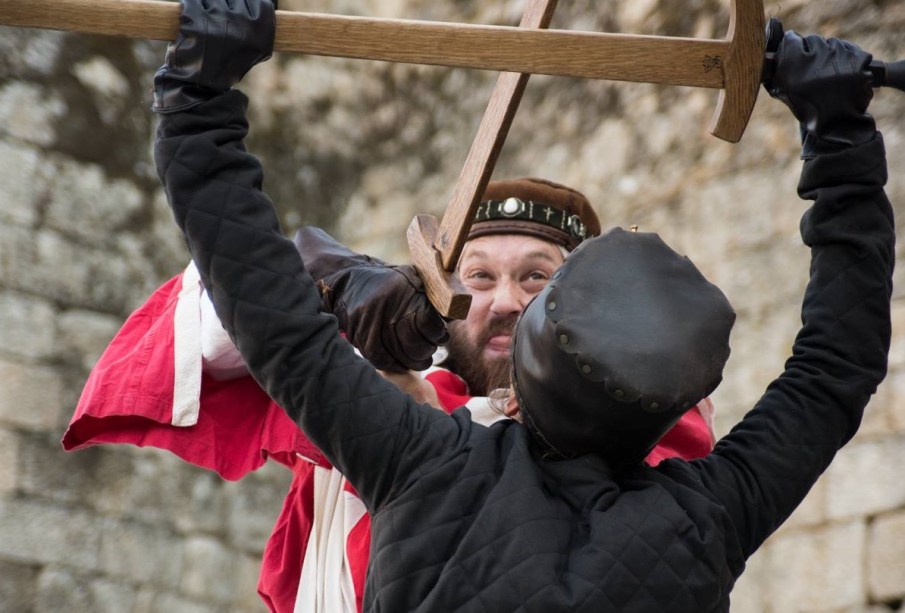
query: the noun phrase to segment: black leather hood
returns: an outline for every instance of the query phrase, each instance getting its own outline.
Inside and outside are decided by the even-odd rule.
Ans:
[[[568,258],[542,293],[527,307],[517,327],[514,343],[514,376],[526,423],[541,441],[565,458],[594,452],[616,465],[639,463],[661,437],[686,411],[718,387],[729,352],[729,336],[736,316],[725,295],[702,275],[690,260],[673,251],[657,234],[628,232],[617,228],[584,243]]]

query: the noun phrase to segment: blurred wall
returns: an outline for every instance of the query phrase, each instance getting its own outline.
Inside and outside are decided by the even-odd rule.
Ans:
[[[158,184],[149,153],[155,121],[149,110],[152,75],[163,58],[165,44],[0,27],[0,612],[81,611],[263,611],[255,590],[258,561],[288,483],[287,471],[270,465],[237,483],[226,482],[158,450],[108,446],[66,454],[58,444],[92,365],[124,319],[155,287],[182,269],[188,258]],[[714,396],[721,435],[751,407],[767,383],[780,372],[796,329],[809,256],[798,237],[798,220],[806,205],[794,194],[800,168],[797,126],[783,106],[762,94],[740,144],[719,142],[705,131],[716,103],[715,91],[534,76],[498,163],[496,177],[536,175],[567,183],[587,193],[606,226],[638,224],[690,256],[730,297],[739,315],[724,383]],[[287,234],[303,223],[322,225],[355,248],[398,262],[407,259],[403,231],[416,213],[442,214],[496,78],[492,73],[325,58],[279,55],[254,70],[241,86],[252,97],[250,149],[262,157],[267,173],[265,187],[279,205]],[[754,556],[733,595],[733,613],[841,612],[854,613],[904,610],[905,578],[905,485],[896,462],[905,456],[905,269],[900,245],[889,377],[869,406],[861,431],[838,458],[791,520]],[[562,1],[552,27],[721,39],[728,28],[728,2],[645,0]],[[766,8],[790,29],[848,38],[884,59],[905,58],[905,4],[891,0],[789,0]],[[516,25],[525,3],[516,1],[435,3],[424,0],[281,1],[282,9]],[[901,220],[905,215],[905,94],[881,90],[871,106],[887,142],[890,176],[888,191]]]

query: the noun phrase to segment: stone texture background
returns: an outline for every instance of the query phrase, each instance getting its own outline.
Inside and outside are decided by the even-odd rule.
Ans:
[[[258,560],[288,482],[286,471],[271,465],[238,483],[227,483],[157,450],[104,446],[66,455],[58,445],[90,367],[123,320],[160,283],[181,269],[187,257],[159,188],[149,153],[154,121],[149,110],[151,76],[163,57],[164,44],[0,27],[0,612],[105,611],[262,612],[255,590]],[[540,175],[579,187],[590,197],[605,223],[658,231],[728,293],[739,314],[725,382],[715,395],[721,434],[742,416],[781,367],[795,333],[808,256],[797,235],[798,219],[806,206],[794,195],[799,167],[796,124],[781,105],[762,94],[741,144],[724,144],[705,133],[717,96],[710,91],[535,76],[532,80],[498,165],[497,176]],[[475,132],[496,75],[487,73],[325,58],[280,56],[254,70],[242,87],[253,95],[251,149],[262,157],[268,171],[266,187],[280,205],[287,233],[302,222],[322,225],[353,246],[395,261],[405,260],[404,229],[416,212],[441,213]],[[868,409],[863,427],[786,526],[754,557],[734,593],[733,613],[841,612],[875,613],[905,609],[905,480],[898,465],[905,451],[905,269],[900,245],[890,374]],[[720,0],[561,1],[553,27],[718,38],[726,32],[729,4]],[[905,58],[905,4],[892,0],[788,0],[766,7],[790,28],[852,39],[883,59]],[[282,9],[510,25],[518,22],[524,1],[434,3],[423,0],[282,0]],[[889,192],[901,220],[905,218],[905,95],[883,90],[871,106],[887,141],[890,170]]]

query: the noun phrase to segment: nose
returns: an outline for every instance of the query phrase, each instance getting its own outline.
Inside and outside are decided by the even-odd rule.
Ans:
[[[530,297],[517,283],[509,282],[504,282],[498,284],[494,290],[492,303],[490,309],[493,313],[499,316],[507,316],[520,313],[526,305]]]

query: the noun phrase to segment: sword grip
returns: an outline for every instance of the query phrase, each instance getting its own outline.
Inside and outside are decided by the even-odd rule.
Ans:
[[[887,63],[877,60],[873,60],[870,65],[869,68],[873,76],[873,83],[874,87],[890,87],[905,92],[905,60]]]

